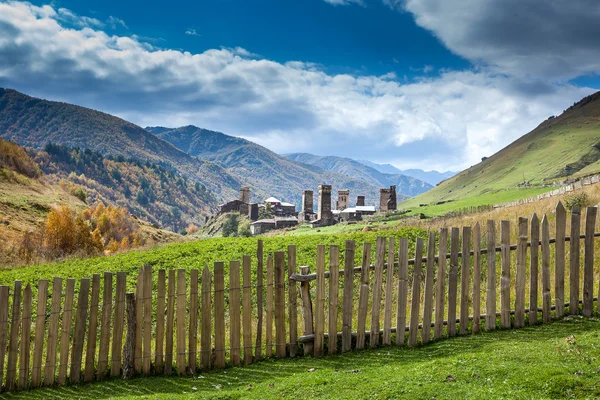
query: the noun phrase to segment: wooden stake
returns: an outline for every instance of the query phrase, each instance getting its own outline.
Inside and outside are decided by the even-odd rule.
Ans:
[[[176,310],[176,363],[179,374],[184,375],[186,374],[186,324],[187,308],[186,273],[185,269],[177,269],[177,287]],[[224,317],[222,314],[219,315]]]
[[[215,357],[214,366],[217,368],[225,368],[225,320],[224,297],[224,265],[221,261],[214,264],[214,291],[215,289],[214,304],[215,344]]]
[[[202,316],[201,321],[201,368],[205,371],[211,368],[211,349],[212,319],[211,290],[212,286],[210,270],[205,266],[202,273],[202,297],[201,312]]]
[[[570,240],[570,302],[569,311],[571,315],[577,315],[579,312],[579,296],[580,268],[580,240]],[[573,207],[571,210],[571,227],[570,238],[580,238],[580,211],[579,207]]]
[[[399,270],[398,293],[397,318],[396,321],[396,345],[402,345],[405,341],[406,313],[407,309],[408,283],[408,261],[409,255],[408,239],[404,238],[400,238],[399,255]]]
[[[22,285],[21,281],[15,281],[14,287],[12,309],[11,317],[10,334],[9,349],[6,380],[6,386],[9,391],[14,390],[16,386],[17,366],[16,367],[19,350],[19,331],[21,319],[21,297]]]
[[[8,326],[9,312],[9,286],[0,286],[0,393],[2,390],[3,386],[5,358],[6,354],[7,346]],[[56,354],[55,349],[54,350],[54,354]]]
[[[526,266],[527,252],[527,246],[528,236],[527,232],[528,228],[528,222],[527,218],[519,218],[516,263],[516,278],[515,311],[514,324],[516,328],[524,327],[525,307]]]
[[[352,325],[353,309],[354,269],[355,242],[349,239],[345,244],[344,273],[343,305],[342,328],[342,352],[346,352],[351,350],[352,342]]]
[[[76,317],[73,342],[70,375],[70,383],[78,383],[81,378],[81,370],[83,350],[85,335],[88,306],[89,299],[90,279],[88,278],[82,278],[80,284]]]
[[[382,343],[384,345],[391,345],[392,316],[393,296],[394,267],[395,251],[395,245],[394,238],[390,236],[389,241],[387,260],[386,283],[384,313],[384,329]]]
[[[497,273],[496,266],[496,256],[495,249],[496,245],[495,222],[494,220],[488,220],[487,225],[487,275],[486,298],[486,317],[485,322],[487,332],[496,329],[496,313],[497,309],[496,304],[496,286],[497,288],[496,277]]]
[[[564,293],[565,267],[565,246],[566,224],[566,210],[560,201],[556,208],[556,231],[555,254],[555,298],[556,308],[555,313],[557,318],[562,318],[564,314],[565,297]]]
[[[328,353],[333,354],[337,353],[337,337],[338,315],[338,303],[339,281],[339,247],[333,244],[330,248],[330,265],[329,288],[329,305],[328,309],[329,313],[328,340]]]
[[[121,359],[123,338],[125,311],[126,275],[124,272],[118,272],[117,274],[115,294],[115,310],[114,325],[111,358],[111,376],[115,377],[120,375],[121,371]],[[69,287],[67,281],[67,292]]]
[[[98,381],[106,377],[108,373],[109,365],[108,361],[109,359],[110,339],[112,315],[113,277],[112,273],[108,272],[104,272],[103,283],[103,296],[102,315],[100,329],[101,329],[99,349],[98,362],[96,377]]]
[[[383,270],[386,254],[386,241],[384,237],[377,237],[376,242],[376,255],[374,276],[371,321],[370,339],[369,343],[371,348],[378,346],[380,337],[379,333],[380,329],[380,315],[383,284]]]
[[[176,279],[175,270],[168,270],[168,288],[167,311],[166,337],[165,356],[165,367],[164,369],[165,375],[171,375],[172,372],[173,362],[174,334],[175,328],[175,311],[176,289]]]
[[[57,381],[60,386],[66,383],[67,372],[69,363],[68,362],[70,345],[73,304],[75,280],[73,279],[68,279],[66,285],[66,290],[64,310],[62,317],[62,329],[60,343],[60,360],[58,380]]]
[[[241,330],[240,323],[240,265],[239,261],[231,261],[229,271],[230,281],[229,288],[230,294],[229,299],[230,313],[230,361],[232,366],[238,366],[241,364],[240,347],[240,334]]]
[[[94,274],[92,278],[92,292],[90,308],[89,325],[88,335],[87,339],[86,358],[84,377],[84,382],[92,382],[95,374],[95,362],[96,348],[98,329],[99,298],[100,296],[100,274]]]
[[[22,320],[20,350],[19,359],[20,365],[18,383],[18,389],[23,389],[27,388],[29,382],[30,364],[30,353],[31,327],[32,305],[32,294],[31,285],[28,283],[24,291],[23,300],[23,313]]]
[[[325,309],[325,279],[324,275],[325,255],[325,245],[318,245],[317,248],[316,271],[316,299],[315,322],[314,356],[317,357],[323,355],[324,347],[324,331]]]
[[[285,313],[285,252],[275,252],[275,314],[276,336],[276,356],[282,358],[286,356],[286,338],[287,338],[285,322],[286,322]]]
[[[551,321],[551,304],[550,271],[550,264],[549,225],[545,214],[542,220],[542,312],[543,322],[547,323]]]
[[[274,281],[273,260],[271,254],[267,258],[267,288],[266,311],[266,357],[271,357],[273,344],[272,338],[273,332],[273,303]]]
[[[594,284],[594,237],[597,211],[597,207],[588,207],[586,215],[585,251],[584,256],[584,271],[583,294],[583,317],[591,317],[593,310],[593,296],[594,292],[593,288]]]
[[[38,283],[38,293],[34,339],[34,349],[31,379],[31,387],[39,387],[41,384],[42,357],[44,344],[45,324],[47,302],[48,288],[48,280],[40,280]]]
[[[448,325],[447,329],[449,338],[456,335],[456,324],[457,314],[456,310],[457,306],[458,278],[458,267],[459,237],[460,233],[458,228],[452,228],[451,233],[451,252],[449,274],[448,297]]]
[[[297,352],[297,336],[298,332],[297,307],[297,283],[293,280],[289,279],[292,275],[296,273],[296,245],[288,245],[288,297],[290,337],[290,357],[295,357]]]
[[[166,295],[166,272],[163,268],[158,271],[157,294],[157,302],[156,323],[155,364],[156,373],[161,375],[164,371],[164,350],[165,328],[165,317]]]
[[[244,356],[244,364],[248,365],[252,363],[252,323],[251,316],[252,318],[251,299],[251,260],[250,256],[245,255],[243,258],[243,330]],[[292,324],[290,321],[290,327]]]
[[[198,356],[197,354],[198,344],[198,323],[199,301],[198,287],[199,279],[199,273],[198,269],[192,269],[190,272],[190,292],[189,315],[188,347],[188,372],[193,375],[197,369],[197,360]],[[238,290],[238,305],[239,303],[239,288]],[[239,273],[238,275],[238,289],[239,287]],[[239,317],[239,305],[238,307],[238,319]]]
[[[446,261],[448,229],[443,227],[440,231],[439,243],[438,262],[436,290],[435,326],[434,327],[434,338],[439,339],[442,337],[443,331],[445,300]],[[401,329],[400,325],[397,325],[397,329]]]
[[[428,247],[425,282],[424,295],[423,317],[422,322],[422,332],[421,330],[422,343],[428,343],[431,336],[430,336],[433,307],[433,284],[434,274],[436,233],[430,230],[428,238]]]
[[[357,334],[356,345],[356,349],[363,349],[365,345],[365,340],[366,320],[368,303],[369,287],[369,269],[370,265],[371,243],[364,243],[363,247],[363,251],[361,273],[360,289],[358,309]]]
[[[263,298],[264,291],[263,278],[263,242],[259,238],[257,245],[257,268],[256,272],[257,278],[257,295],[256,299],[257,305],[257,328],[255,352],[255,359],[260,359],[262,356],[262,349],[263,315],[264,311]]]
[[[152,316],[153,312],[152,305],[152,268],[149,264],[143,267],[143,345],[143,358],[142,363],[143,373],[146,375],[150,375],[152,354],[151,348],[152,336]]]
[[[423,238],[416,238],[415,261],[413,273],[412,292],[411,311],[408,344],[410,346],[416,346],[418,338],[419,313],[420,305],[420,292],[421,280],[422,260]]]
[[[511,328],[510,307],[510,221],[501,221],[501,258],[502,262],[501,273],[500,291],[501,315],[501,328]]]
[[[460,314],[460,334],[463,335],[468,332],[469,314],[470,271],[470,251],[471,231],[471,227],[463,227],[462,257],[461,258],[462,263],[461,270],[461,291]]]
[[[473,229],[473,250],[474,254],[473,257],[473,292],[472,296],[473,306],[473,316],[472,333],[476,334],[480,332],[481,289],[480,290],[481,280],[481,235],[479,222],[477,222]]]
[[[539,278],[539,253],[540,229],[538,216],[534,213],[531,220],[531,237],[530,260],[530,281],[529,322],[530,326],[536,324],[538,320],[538,294],[539,290],[538,286]],[[563,249],[564,247],[564,237],[563,239]],[[563,257],[563,263],[564,261],[564,255]]]

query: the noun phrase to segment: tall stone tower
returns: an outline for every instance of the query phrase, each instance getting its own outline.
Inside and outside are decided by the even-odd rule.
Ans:
[[[314,213],[313,190],[304,190],[302,196],[302,201],[301,210],[298,216],[299,221],[307,221],[305,222],[311,221],[314,217]]]
[[[365,206],[365,196],[357,196],[356,206]]]
[[[250,187],[241,187],[240,190],[239,200],[245,203],[250,203]]]
[[[388,202],[388,208],[387,206],[388,211],[397,209],[397,205],[396,186],[394,185],[390,187],[390,196]]]
[[[317,218],[321,221],[321,225],[330,225],[333,219],[331,208],[331,192],[332,188],[331,185],[319,185],[319,194],[318,213]]]
[[[388,202],[390,198],[390,189],[388,188],[381,188],[380,191],[380,211],[387,211],[388,209]]]
[[[336,210],[342,211],[349,207],[348,206],[349,190],[338,190],[338,198],[336,202]]]

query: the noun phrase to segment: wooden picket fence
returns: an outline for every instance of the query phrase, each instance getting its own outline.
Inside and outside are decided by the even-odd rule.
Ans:
[[[570,236],[566,236],[567,214],[560,202],[556,211],[556,238],[550,238],[550,226],[547,217],[519,218],[517,244],[510,244],[510,221],[501,221],[498,247],[495,221],[488,221],[484,249],[480,226],[446,229],[429,233],[428,240],[416,239],[414,257],[409,258],[409,239],[377,238],[375,246],[375,264],[371,265],[371,243],[363,243],[361,266],[354,266],[356,247],[354,241],[346,241],[344,249],[329,245],[329,268],[326,272],[327,246],[318,245],[314,274],[308,266],[296,266],[296,246],[266,256],[266,283],[262,242],[258,241],[256,265],[248,255],[240,261],[231,261],[228,267],[228,285],[226,289],[224,262],[217,262],[212,269],[194,270],[153,270],[148,265],[139,272],[135,293],[126,293],[126,273],[107,273],[80,280],[77,291],[75,279],[54,278],[50,295],[48,281],[38,281],[35,303],[33,287],[16,281],[11,294],[8,286],[0,286],[0,380],[5,391],[68,383],[89,382],[117,376],[188,374],[233,365],[250,364],[264,357],[295,357],[301,353],[315,356],[391,344],[414,346],[447,336],[544,323],[568,314],[579,314],[588,317],[593,313],[594,243],[597,208],[587,208],[584,235],[580,233],[581,213],[577,208],[571,212]],[[583,272],[581,278],[580,239],[584,240]],[[566,243],[569,243],[569,269],[565,270]],[[565,282],[569,290],[569,302],[565,297]],[[515,252],[515,264],[511,263],[511,252]]]

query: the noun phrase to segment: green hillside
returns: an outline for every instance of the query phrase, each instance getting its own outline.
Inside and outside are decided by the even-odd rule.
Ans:
[[[492,156],[446,180],[430,191],[401,203],[400,207],[429,215],[443,214],[448,211],[468,206],[502,203],[532,196],[553,189],[549,185],[555,182],[600,172],[600,92],[580,100],[558,117],[551,117],[529,133],[520,138]],[[452,201],[437,206],[435,203]],[[427,206],[420,207],[420,203]]]

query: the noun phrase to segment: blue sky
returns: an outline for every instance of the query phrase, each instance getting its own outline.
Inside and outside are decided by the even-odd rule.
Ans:
[[[281,153],[300,151],[365,159],[407,167],[444,170],[468,167],[526,133],[550,115],[557,114],[576,101],[600,88],[600,3],[594,0],[567,1],[417,0],[243,0],[144,2],[140,1],[0,1],[0,86],[13,88],[35,96],[74,103],[118,115],[140,125],[177,126],[191,124],[250,139]]]

